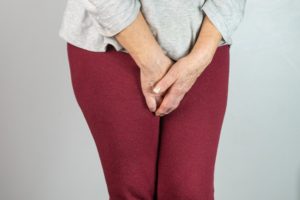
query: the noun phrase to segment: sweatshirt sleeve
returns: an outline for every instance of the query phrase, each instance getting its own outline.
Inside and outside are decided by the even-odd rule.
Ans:
[[[202,7],[202,9],[207,16],[219,31],[221,34],[223,38],[222,39],[225,43],[230,44],[232,43],[232,35],[237,28],[241,21],[244,15],[245,6],[246,4],[246,0],[206,0]]]
[[[115,35],[120,32],[132,23],[136,18],[141,8],[141,4],[139,0],[87,0],[96,7],[96,11],[91,14],[94,16],[97,22],[100,27],[101,34],[108,37],[111,37]]]

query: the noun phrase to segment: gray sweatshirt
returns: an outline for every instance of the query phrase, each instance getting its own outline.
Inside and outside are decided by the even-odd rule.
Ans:
[[[113,45],[117,50],[127,52],[125,48],[113,37],[132,23],[136,18],[140,10],[147,21],[154,36],[166,55],[175,60],[176,60],[188,54],[195,43],[205,14],[207,15],[222,35],[222,39],[219,45],[232,44],[232,35],[240,23],[244,15],[246,0],[177,0],[173,1],[167,0],[68,0],[65,9],[61,25],[59,31],[59,36],[68,42],[76,46],[90,51],[101,52],[106,51],[106,46],[109,44]]]

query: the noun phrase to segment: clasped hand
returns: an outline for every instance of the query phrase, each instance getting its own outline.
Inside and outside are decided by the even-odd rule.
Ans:
[[[212,55],[206,54],[205,53],[196,55],[191,53],[176,61],[176,62],[165,55],[156,55],[155,58],[148,62],[142,67],[140,69],[140,75],[141,87],[148,107],[151,112],[155,112],[155,116],[163,116],[170,113],[178,107],[181,101],[185,95],[187,93],[206,67],[208,66],[211,61]]]
[[[140,11],[136,19],[136,20],[115,36],[120,44],[125,47],[140,69],[140,78],[143,95],[145,96],[147,106],[151,112],[155,112],[155,115],[160,116],[168,114],[177,108],[185,95],[189,90],[203,71],[211,61],[217,47],[222,37],[221,33],[217,29],[207,16],[204,17],[199,34],[192,49],[189,54],[177,60],[176,62],[166,56],[162,50],[156,39],[153,35],[148,25],[141,12]]]

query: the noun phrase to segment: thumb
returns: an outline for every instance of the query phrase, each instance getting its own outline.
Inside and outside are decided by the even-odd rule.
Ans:
[[[163,93],[174,83],[176,78],[175,77],[171,72],[170,74],[170,70],[166,75],[155,84],[153,88],[153,92],[157,94],[162,93]]]

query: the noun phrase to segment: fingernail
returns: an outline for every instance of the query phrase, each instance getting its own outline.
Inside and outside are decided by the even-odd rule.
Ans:
[[[160,88],[159,87],[155,87],[153,90],[153,92],[157,94],[158,92],[159,94]]]

